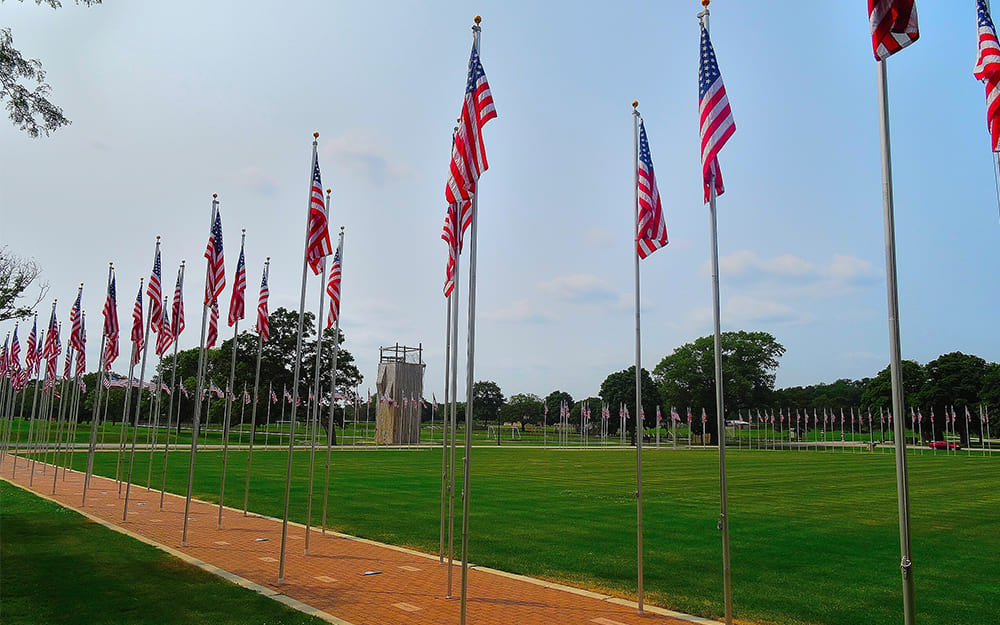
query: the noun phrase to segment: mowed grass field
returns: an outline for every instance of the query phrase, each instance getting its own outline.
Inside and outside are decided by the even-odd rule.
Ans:
[[[187,564],[155,548],[89,521],[84,516],[4,482],[0,482],[0,499],[4,505],[0,519],[0,578],[3,598],[0,607],[0,621],[7,625],[68,624],[95,625],[130,623],[156,625],[200,623],[235,625],[322,625],[324,621],[302,613]]]
[[[890,454],[729,450],[728,461],[733,599],[737,620],[771,623],[876,624],[899,622],[902,612],[894,457]],[[634,597],[636,587],[635,450],[563,450],[474,448],[472,462],[470,559],[475,563]],[[1000,459],[963,454],[954,456],[913,453],[909,456],[912,540],[918,622],[970,624],[992,623],[1000,612]],[[718,460],[716,451],[654,449],[643,452],[646,601],[685,612],[719,618],[723,612],[721,536],[716,527],[719,515]],[[347,533],[437,553],[439,537],[441,450],[334,451],[328,526]],[[283,509],[285,452],[255,452],[249,509],[280,518]],[[199,499],[218,501],[222,453],[202,451],[198,453],[194,490]],[[291,519],[305,521],[309,452],[295,453]],[[242,507],[247,452],[230,452],[226,505]],[[187,452],[173,452],[169,464],[167,490],[184,493],[187,479]],[[320,522],[325,452],[318,452],[313,524]],[[94,465],[99,474],[114,475],[115,453],[98,453]],[[135,474],[144,479],[148,454],[138,452]],[[461,503],[456,500],[456,558],[461,539]],[[153,458],[154,486],[159,486],[161,453]],[[74,456],[74,468],[85,466],[86,453]]]

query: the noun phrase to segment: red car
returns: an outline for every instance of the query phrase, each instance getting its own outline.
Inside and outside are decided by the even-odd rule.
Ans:
[[[928,445],[930,449],[960,450],[960,445],[955,443],[940,440],[931,442]]]

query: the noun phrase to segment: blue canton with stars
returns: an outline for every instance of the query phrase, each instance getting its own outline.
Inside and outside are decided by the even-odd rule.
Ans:
[[[701,53],[699,79],[699,101],[703,99],[707,91],[715,81],[720,78],[720,74],[714,50],[708,32],[703,23],[701,26]]]
[[[639,136],[639,159],[644,169],[651,174],[653,171],[653,167],[650,150],[648,144],[646,132],[644,128],[644,122],[640,121]]]

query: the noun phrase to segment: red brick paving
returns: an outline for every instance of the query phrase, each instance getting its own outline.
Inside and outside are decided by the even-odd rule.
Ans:
[[[94,475],[85,507],[81,506],[83,475],[74,471],[59,479],[52,495],[52,467],[36,463],[36,480],[28,489],[28,472],[20,468],[27,461],[19,457],[16,484],[182,557],[212,571],[215,567],[263,587],[256,590],[294,599],[330,621],[358,625],[447,624],[459,622],[460,565],[456,562],[453,573],[454,599],[447,599],[447,565],[439,564],[437,557],[339,534],[315,532],[310,537],[310,555],[304,554],[304,527],[289,523],[284,584],[277,584],[282,522],[229,509],[224,510],[223,529],[217,529],[218,505],[192,500],[187,545],[180,546],[185,498],[167,493],[163,511],[159,510],[159,492],[133,486],[130,495],[128,521],[122,522],[122,500],[115,481]],[[468,580],[467,623],[497,625],[571,623],[609,625],[716,623],[647,606],[645,614],[638,615],[633,602],[478,567],[470,567]],[[8,454],[0,468],[0,478],[10,481],[13,457]],[[373,570],[382,572],[376,575],[362,575]]]

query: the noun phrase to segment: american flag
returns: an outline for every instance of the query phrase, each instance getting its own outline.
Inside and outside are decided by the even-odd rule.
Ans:
[[[54,358],[59,352],[59,327],[56,316],[56,307],[54,302],[53,304],[50,319],[42,353],[42,357],[48,359]]]
[[[225,394],[222,389],[215,384],[214,381],[210,381],[210,386],[208,390],[210,392],[220,399],[225,399]]]
[[[276,394],[272,388],[270,391],[270,398],[272,402],[272,404],[277,404],[278,402],[278,398]]]
[[[321,274],[322,269],[322,259],[333,252],[328,227],[328,214],[324,199],[317,150],[317,143],[314,139],[313,146],[313,162],[311,182],[306,258],[315,275]]]
[[[244,249],[242,244],[234,279],[233,291],[230,304],[228,322],[228,324],[231,328],[238,320],[245,318],[245,298],[244,296],[247,284],[246,275]]]
[[[209,305],[221,295],[225,286],[225,275],[222,228],[221,223],[221,215],[217,204],[213,203],[214,218],[204,256],[208,260],[204,304]]]
[[[82,294],[82,286],[81,286],[76,300],[70,312],[70,320],[71,326],[69,342],[71,347],[78,352],[84,350],[82,314],[81,302]]]
[[[18,326],[16,323],[15,326],[10,346],[8,368],[15,373],[19,372],[21,367],[19,362],[20,352],[20,345],[17,332],[18,332]]]
[[[450,204],[448,208],[441,237],[448,245],[448,261],[446,267],[446,278],[443,289],[445,297],[449,297],[454,288],[456,265],[457,258],[459,253],[461,244],[458,233],[455,226],[457,219],[456,213],[458,208],[458,204]]]
[[[166,327],[163,321],[163,307],[161,301],[163,297],[162,293],[161,278],[161,259],[160,255],[159,242],[157,242],[154,258],[154,263],[147,287],[147,293],[150,303],[149,315],[150,317],[150,326],[153,331],[159,333],[163,327]]]
[[[249,405],[251,402],[251,397],[248,391],[244,389],[244,405]]]
[[[77,350],[76,357],[76,368],[75,373],[78,377],[84,375],[86,371],[86,335],[85,324],[81,323],[80,342],[80,349]],[[81,311],[81,319],[85,316]]]
[[[445,195],[449,205],[457,203],[461,200],[470,200],[475,192],[479,176],[488,169],[488,165],[482,135],[483,125],[497,116],[490,88],[480,58],[478,49],[474,43],[470,56],[467,83],[458,130],[455,135],[450,166],[450,172],[446,186]],[[465,218],[463,214],[459,220],[462,225],[464,233]]]
[[[141,352],[144,346],[143,323],[143,316],[142,285],[141,282],[133,308],[131,336],[132,344],[131,365],[139,364]]]
[[[701,420],[703,424],[707,422],[707,415],[705,410],[703,407],[702,412]]]
[[[984,0],[977,0],[978,48],[979,52],[976,64],[974,68],[974,76],[985,83],[988,126],[991,136],[991,144],[994,152],[1000,151],[1000,43],[988,8]]]
[[[6,335],[2,351],[0,351],[0,377],[8,378],[10,377],[11,369],[9,365],[9,342],[10,336],[8,331],[7,337]]]
[[[256,329],[262,340],[267,341],[269,337],[269,321],[268,302],[269,298],[268,277],[268,268],[266,264],[262,276],[262,278],[257,308],[257,316]]]
[[[116,276],[112,275],[103,311],[104,319],[104,327],[103,331],[104,339],[104,351],[103,355],[105,369],[110,371],[112,363],[116,360],[119,354],[119,328],[117,312],[115,277]]]
[[[213,300],[211,303],[207,339],[206,337],[206,348],[210,348],[214,346],[218,337],[219,308],[218,304],[218,300]]]
[[[162,309],[161,327],[156,339],[155,350],[156,355],[161,356],[165,353],[173,341],[169,316],[166,306],[166,298],[164,298]]]
[[[717,157],[719,152],[735,131],[735,125],[712,43],[704,23],[701,23],[701,51],[699,77],[699,101],[701,152],[704,188],[704,200],[706,204],[710,199],[713,178],[716,195],[725,193]]]
[[[173,317],[171,326],[170,326],[172,338],[176,341],[185,327],[183,295],[183,267],[179,268],[172,304],[172,313]]]
[[[283,387],[283,397],[290,405],[293,401],[293,399],[291,395],[286,388]]]
[[[73,349],[71,345],[67,345],[65,356],[64,366],[63,379],[67,380],[71,377],[72,373],[73,353]]]
[[[869,16],[872,33],[872,41],[875,58],[880,61],[884,60],[917,40],[919,36],[916,10],[914,0],[868,0]]]
[[[183,383],[182,379],[180,382],[179,380],[179,390],[181,391],[185,398],[189,399],[190,397],[188,390],[186,388]]]
[[[655,176],[644,123],[640,118],[637,174],[638,210],[637,239],[637,254],[643,259],[668,243],[668,239],[665,222],[662,212],[661,200],[656,183]]]
[[[342,242],[336,250],[329,274],[328,282],[326,291],[330,298],[330,308],[327,323],[327,328],[332,328],[335,322],[339,321],[339,313],[341,294],[342,254]]]
[[[34,319],[32,330],[27,338],[26,345],[25,369],[29,377],[33,375],[38,358],[36,338],[37,332],[37,314]]]

